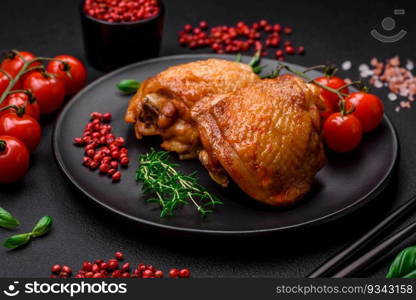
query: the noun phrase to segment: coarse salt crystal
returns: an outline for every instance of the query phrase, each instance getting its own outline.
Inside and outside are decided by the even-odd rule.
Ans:
[[[389,92],[388,97],[390,101],[395,101],[399,98],[398,97],[397,95],[393,93],[390,93]]]
[[[373,72],[370,70],[363,70],[365,71],[361,71],[360,75],[362,78],[366,78],[373,75]]]
[[[369,66],[365,64],[361,64],[358,69],[362,72],[363,71],[369,70]]]
[[[411,70],[413,70],[414,66],[414,64],[411,60],[407,60],[406,67],[406,69]]]
[[[346,61],[342,63],[342,69],[345,70],[350,70],[352,66],[352,65],[351,61]]]
[[[395,109],[396,112],[399,112],[400,111],[400,107],[398,105]]]
[[[383,83],[381,81],[377,80],[374,82],[374,87],[378,88],[382,88],[383,87]]]

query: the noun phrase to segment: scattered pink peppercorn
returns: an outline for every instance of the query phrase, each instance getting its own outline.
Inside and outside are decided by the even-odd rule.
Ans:
[[[72,275],[72,270],[69,266],[65,265],[63,265],[62,268],[62,272],[64,272],[70,275],[71,273]]]
[[[179,277],[184,278],[188,278],[190,277],[190,273],[189,269],[181,269],[179,272]]]
[[[292,46],[286,46],[285,48],[285,52],[290,55],[296,54],[295,53],[295,48]]]
[[[57,274],[59,274],[61,272],[62,268],[60,265],[56,264],[57,265],[53,265],[51,269],[51,272]]]
[[[112,117],[111,113],[106,113],[92,112],[90,115],[91,120],[85,127],[85,129],[81,137],[74,138],[74,144],[78,146],[84,146],[85,155],[83,158],[83,165],[92,170],[99,169],[100,174],[107,174],[115,182],[120,181],[121,177],[121,173],[117,171],[119,164],[127,168],[129,164],[128,151],[125,147],[125,139],[122,137],[117,137],[111,133],[112,129],[111,125],[107,124],[111,121]]]
[[[276,57],[280,57],[284,55],[284,54],[283,50],[280,49],[275,52]]]
[[[145,270],[144,270],[142,275],[143,275],[144,278],[150,278],[154,276],[154,275],[153,271],[152,271],[148,269],[147,269]]]
[[[118,260],[123,260],[124,254],[121,252],[116,252],[115,254],[115,258]]]
[[[286,35],[291,35],[293,33],[293,29],[291,27],[287,26],[286,26],[283,31]]]
[[[157,278],[163,278],[163,271],[159,270],[158,270],[154,273],[154,277]]]
[[[108,260],[98,259],[91,261],[84,261],[81,266],[81,269],[72,276],[75,278],[163,278],[164,274],[162,270],[158,269],[151,265],[146,265],[142,263],[138,264],[136,268],[131,268],[131,264],[128,261],[121,265],[119,264],[119,260],[124,259],[124,256],[122,252],[116,252],[115,257]],[[51,278],[70,278],[72,275],[72,270],[69,266],[63,265],[63,266],[56,264],[51,267]],[[180,269],[173,268],[169,272],[169,277],[174,278],[190,278],[190,272],[188,268]]]
[[[130,270],[130,264],[128,263],[126,263],[122,265],[121,270],[122,272],[126,272]]]
[[[187,46],[192,49],[208,47],[218,54],[229,53],[236,53],[252,51],[261,51],[261,56],[267,56],[266,48],[278,48],[280,44],[282,34],[289,35],[293,33],[292,27],[288,26],[283,27],[281,24],[270,24],[267,20],[263,19],[257,22],[254,22],[251,26],[242,21],[237,22],[235,26],[217,25],[219,26],[209,27],[207,21],[200,21],[198,25],[194,27],[190,24],[186,24],[178,36],[178,41],[181,46]],[[291,42],[287,41],[283,46],[284,51],[286,46],[293,46]],[[304,54],[299,49],[292,54]],[[283,56],[277,56],[276,59],[283,59]]]
[[[170,270],[169,273],[169,277],[172,278],[178,278],[179,274],[179,270],[175,268],[174,268]]]

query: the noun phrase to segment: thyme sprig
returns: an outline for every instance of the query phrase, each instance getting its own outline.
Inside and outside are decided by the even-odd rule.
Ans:
[[[147,200],[149,202],[158,203],[161,207],[161,212],[160,217],[172,216],[175,210],[181,206],[190,203],[194,205],[199,213],[204,216],[214,211],[211,209],[220,204],[223,204],[217,197],[209,193],[204,187],[199,184],[196,176],[196,172],[187,175],[180,172],[175,169],[178,165],[170,162],[168,152],[162,151],[155,151],[153,148],[149,153],[139,156],[139,167],[136,173],[136,180],[143,182],[142,190],[144,194],[155,195]]]

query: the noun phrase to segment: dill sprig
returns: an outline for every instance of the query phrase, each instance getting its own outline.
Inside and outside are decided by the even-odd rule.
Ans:
[[[179,165],[170,162],[168,152],[151,150],[149,153],[139,156],[139,167],[136,173],[136,180],[143,182],[142,190],[144,194],[151,194],[155,197],[148,198],[147,202],[158,203],[161,207],[161,217],[170,216],[174,215],[174,210],[183,205],[190,203],[194,205],[199,213],[204,216],[212,212],[212,208],[223,203],[215,196],[210,194],[204,187],[199,184],[196,176],[196,172],[186,175],[174,169]]]

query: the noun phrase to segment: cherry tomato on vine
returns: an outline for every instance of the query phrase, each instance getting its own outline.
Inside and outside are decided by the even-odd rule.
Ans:
[[[19,107],[25,107],[25,114],[27,114],[37,120],[39,120],[40,114],[40,109],[38,103],[35,101],[31,103],[29,97],[24,93],[13,93],[6,98],[2,104],[0,104],[0,109],[7,106],[13,105]],[[0,116],[5,113],[8,112],[14,111],[15,110],[11,108],[11,109],[4,111],[0,112]]]
[[[0,136],[0,183],[7,184],[17,181],[23,177],[26,173],[29,167],[29,163],[30,159],[29,152],[26,146],[21,141],[14,137],[8,136]]]
[[[48,75],[40,72],[36,72],[31,74],[26,78],[24,82],[23,87],[25,89],[31,90],[33,94],[39,105],[41,114],[49,114],[57,110],[62,104],[64,100],[65,96],[65,86],[62,80],[52,75]]]
[[[330,115],[324,124],[323,133],[325,141],[329,148],[337,152],[343,153],[348,152],[356,148],[359,144],[361,140],[362,136],[362,129],[360,121],[352,114],[347,115],[343,115],[337,112]]]
[[[10,81],[8,77],[2,72],[0,70],[0,96],[1,96],[8,86]],[[14,87],[12,88],[16,90],[21,88],[21,85],[19,80],[14,86]]]
[[[334,113],[333,106],[331,102],[329,102],[329,100],[325,98],[323,98],[323,101],[325,106],[325,110],[321,111],[320,113],[323,120],[326,120],[330,115]]]
[[[8,78],[4,73],[0,72],[0,96],[1,96],[8,86],[9,84],[9,80]]]
[[[5,135],[12,136],[19,139],[21,141],[26,145],[29,151],[34,151],[39,144],[41,137],[41,128],[39,124],[35,119],[28,115],[19,116],[15,113],[6,113],[0,117],[0,135]]]
[[[69,67],[70,67],[69,72],[71,75],[70,77],[67,75],[64,64],[58,61],[52,61],[48,64],[47,69],[48,72],[54,74],[63,80],[66,90],[67,95],[74,95],[85,86],[87,78],[87,71],[83,63],[75,57],[67,55],[59,55],[53,59],[58,59],[68,63]]]
[[[14,57],[10,58],[5,58],[0,65],[0,68],[4,70],[10,74],[11,76],[15,77],[17,74],[22,68],[25,61],[28,61],[36,58],[36,57],[33,53],[25,51],[21,51],[19,52],[20,56],[16,54]],[[29,67],[39,66],[42,64],[39,62],[34,62],[36,63],[32,63]]]
[[[352,114],[360,120],[364,132],[369,132],[377,128],[383,118],[384,108],[383,102],[375,95],[363,92],[355,92],[346,97],[346,107],[348,111],[354,106],[354,111]]]
[[[314,80],[325,86],[329,87],[333,89],[338,89],[346,85],[346,83],[342,78],[335,76],[324,76],[316,78]],[[322,98],[327,100],[328,102],[332,104],[333,111],[339,111],[338,103],[340,99],[339,98],[336,94],[330,91],[320,88],[321,92],[321,96]],[[343,93],[348,94],[349,90],[347,86],[346,88],[344,88],[339,92]]]

